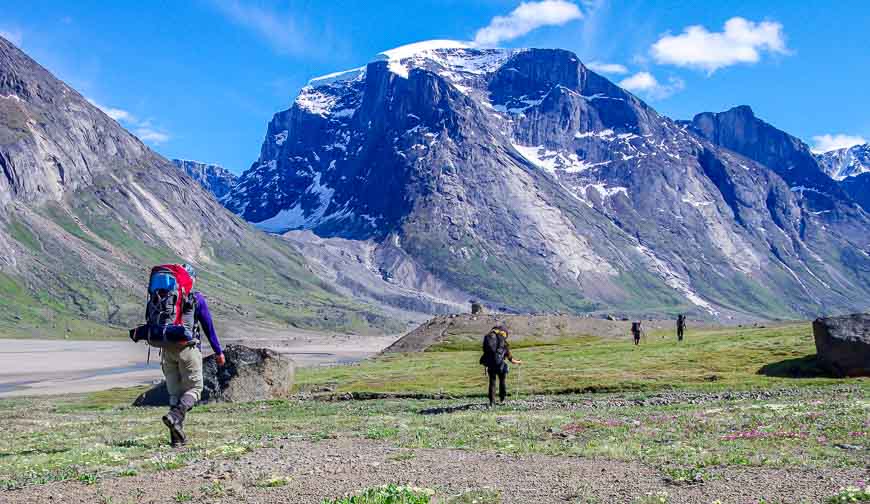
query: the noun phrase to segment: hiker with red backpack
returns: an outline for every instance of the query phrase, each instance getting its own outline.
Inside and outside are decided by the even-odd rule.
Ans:
[[[522,361],[514,358],[512,354],[507,340],[509,331],[503,326],[497,326],[492,328],[483,340],[483,354],[478,362],[485,367],[489,382],[488,391],[489,407],[493,406],[495,402],[495,389],[496,379],[498,380],[500,403],[504,403],[507,394],[506,385],[506,378],[509,371],[508,362],[521,366]]]
[[[167,264],[152,268],[147,295],[146,324],[130,331],[133,341],[145,340],[150,345],[162,349],[161,366],[165,377],[170,405],[169,412],[161,418],[170,432],[171,446],[185,445],[187,439],[183,429],[187,412],[199,401],[203,388],[203,365],[201,349],[201,332],[204,332],[215,355],[215,362],[220,366],[225,365],[225,359],[205,297],[198,291],[193,290],[196,278],[195,270],[188,265]]]

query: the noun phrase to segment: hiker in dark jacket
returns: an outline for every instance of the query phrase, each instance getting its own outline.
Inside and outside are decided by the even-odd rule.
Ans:
[[[506,377],[509,371],[508,361],[513,364],[521,365],[522,361],[514,358],[509,348],[507,329],[502,326],[496,326],[483,338],[483,354],[480,359],[480,364],[485,366],[489,381],[488,390],[489,406],[493,406],[495,402],[495,393],[496,379],[498,379],[500,403],[504,402],[507,394],[506,385]]]
[[[684,338],[684,332],[686,325],[686,320],[684,314],[679,314],[676,321],[676,326],[678,342],[682,342]]]
[[[640,320],[635,322],[632,322],[631,329],[632,334],[635,345],[639,345],[643,331]]]
[[[215,355],[215,362],[220,366],[225,365],[225,357],[218,338],[206,299],[201,292],[195,291],[193,295],[195,300],[193,310],[196,337],[189,342],[163,347],[161,366],[166,380],[167,391],[170,397],[170,411],[161,419],[170,431],[171,443],[174,446],[186,444],[187,439],[183,429],[187,412],[199,401],[203,388],[203,365],[199,333],[204,332]],[[184,265],[194,283],[197,275],[190,266]]]

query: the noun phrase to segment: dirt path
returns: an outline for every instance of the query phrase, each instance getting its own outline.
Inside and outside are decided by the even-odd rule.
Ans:
[[[237,460],[213,461],[180,469],[133,477],[104,480],[90,486],[75,482],[65,482],[32,487],[0,494],[0,501],[11,504],[39,502],[114,502],[157,503],[182,501],[181,493],[189,495],[192,502],[255,503],[312,503],[392,482],[436,489],[446,495],[456,495],[469,489],[491,488],[500,491],[503,503],[549,503],[566,502],[629,503],[649,492],[667,491],[671,503],[709,504],[718,499],[724,504],[755,504],[761,499],[775,503],[820,502],[842,487],[867,478],[869,471],[858,469],[726,469],[712,472],[707,482],[689,486],[670,486],[655,469],[636,463],[568,457],[516,456],[443,449],[399,449],[382,442],[353,439],[340,439],[315,442],[276,441],[276,447],[260,449]],[[261,482],[274,477],[286,477],[289,481],[283,486],[264,488]],[[217,487],[224,495],[215,495]]]

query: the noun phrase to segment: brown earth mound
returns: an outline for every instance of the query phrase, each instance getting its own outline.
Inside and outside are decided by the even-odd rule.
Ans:
[[[587,336],[595,336],[608,338],[629,337],[631,321],[609,320],[562,314],[521,315],[501,314],[490,314],[478,315],[462,314],[435,317],[402,337],[384,351],[385,353],[396,352],[416,352],[423,351],[436,344],[448,342],[479,341],[494,325],[504,325],[510,330],[512,342],[531,341],[548,342],[570,337]],[[675,330],[675,320],[643,320],[644,329],[648,333],[659,330]],[[688,322],[690,328],[713,327],[710,322]]]

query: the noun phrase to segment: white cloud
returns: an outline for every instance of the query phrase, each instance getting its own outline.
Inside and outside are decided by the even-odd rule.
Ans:
[[[114,120],[120,122],[127,122],[136,123],[136,118],[132,114],[125,110],[121,109],[103,106],[91,98],[87,98],[87,101],[98,108]]]
[[[21,47],[23,40],[23,34],[20,30],[12,29],[0,29],[0,37],[4,38],[16,46]]]
[[[150,120],[141,121],[134,115],[128,111],[123,109],[105,106],[90,98],[86,98],[88,102],[95,106],[111,118],[128,128],[132,128],[132,132],[142,141],[156,145],[164,143],[170,139],[170,135],[160,128],[155,127]]]
[[[214,0],[214,3],[223,14],[232,21],[254,31],[264,38],[279,52],[290,54],[297,54],[307,51],[310,45],[306,43],[306,38],[297,23],[298,17],[293,16],[289,13],[281,13],[257,6],[244,4],[238,0]]]
[[[618,85],[631,92],[643,95],[652,99],[664,99],[683,89],[684,87],[684,82],[678,78],[670,77],[667,84],[661,84],[650,72],[642,71],[635,74],[620,81]]]
[[[169,135],[163,132],[157,131],[147,127],[141,127],[134,130],[134,133],[140,140],[157,145],[164,143],[170,139]]]
[[[654,88],[659,85],[654,76],[648,72],[639,72],[619,82],[620,86],[630,91],[645,91]]]
[[[866,139],[862,137],[844,134],[825,134],[812,137],[814,144],[811,150],[816,153],[821,153],[868,143]]]
[[[782,25],[777,22],[767,21],[756,23],[739,17],[734,17],[725,22],[723,32],[710,32],[701,25],[688,26],[680,35],[665,35],[652,45],[650,52],[654,60],[661,64],[670,64],[683,67],[699,68],[711,73],[721,68],[741,63],[757,63],[764,52],[788,54]]]
[[[624,65],[612,63],[606,63],[594,61],[585,64],[586,67],[598,73],[609,74],[615,74],[619,75],[628,73],[628,69]]]
[[[506,16],[496,16],[490,21],[489,25],[476,31],[474,42],[476,46],[494,46],[504,41],[515,39],[541,27],[548,26],[560,26],[584,16],[576,4],[563,0],[544,0],[537,2],[524,2]]]

